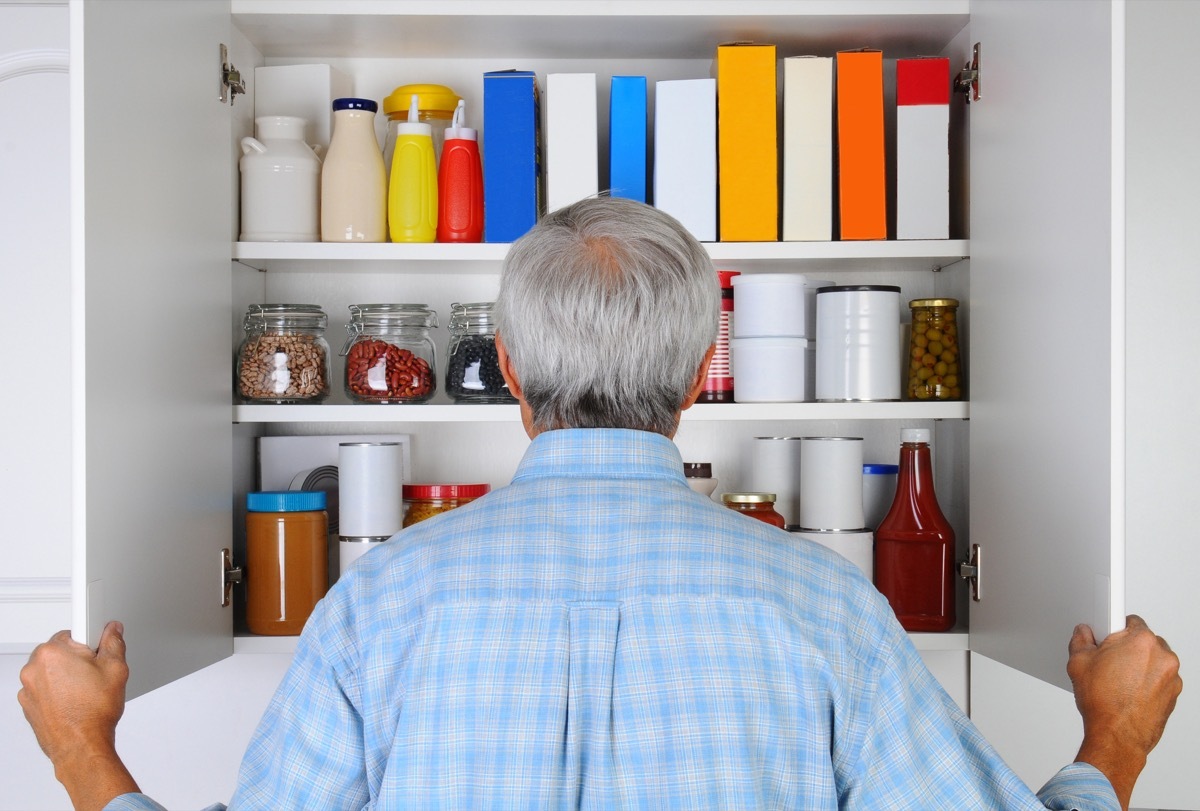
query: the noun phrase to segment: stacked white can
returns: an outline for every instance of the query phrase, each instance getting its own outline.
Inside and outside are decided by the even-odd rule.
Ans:
[[[810,336],[815,326],[815,286],[802,274],[743,274],[732,279],[736,317],[730,342],[731,363],[735,382],[734,399],[738,402],[799,402],[813,400],[815,381],[815,343]]]
[[[821,544],[837,552],[859,567],[868,579],[873,578],[873,533],[865,527],[862,480],[863,437],[804,437],[800,443],[800,499],[798,535]]]

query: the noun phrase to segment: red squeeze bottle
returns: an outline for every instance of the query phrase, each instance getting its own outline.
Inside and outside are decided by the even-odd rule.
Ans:
[[[952,528],[940,509],[935,496],[928,429],[903,429],[902,433],[897,491],[892,505],[876,531],[874,549],[874,584],[888,600],[903,628],[909,631],[946,631],[953,627],[956,619],[954,581],[955,536]]]
[[[438,176],[438,194],[439,206],[436,237],[437,242],[481,242],[483,234],[483,177],[476,130],[461,126],[465,108],[465,101],[459,100],[450,127],[445,130]]]

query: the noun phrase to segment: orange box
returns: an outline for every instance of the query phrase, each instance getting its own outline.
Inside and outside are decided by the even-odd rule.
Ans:
[[[776,241],[778,237],[778,187],[776,49],[774,45],[750,43],[727,43],[717,47],[715,70],[717,83],[719,202],[719,240],[724,241]]]
[[[884,129],[883,52],[864,48],[856,51],[844,51],[836,53],[837,118],[839,155],[838,172],[840,235],[842,240],[878,240],[887,238],[886,201],[886,175]]]

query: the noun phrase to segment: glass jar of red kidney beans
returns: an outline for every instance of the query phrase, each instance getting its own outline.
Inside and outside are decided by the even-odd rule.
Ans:
[[[344,390],[351,402],[389,404],[427,402],[437,390],[435,347],[428,330],[438,326],[437,313],[423,304],[350,304],[351,321],[347,324],[348,339],[341,353],[346,358]]]

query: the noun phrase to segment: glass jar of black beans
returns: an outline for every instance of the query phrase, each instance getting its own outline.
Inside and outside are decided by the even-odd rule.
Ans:
[[[446,393],[457,402],[468,403],[515,403],[500,372],[495,343],[495,327],[492,302],[452,303],[449,325],[450,338],[446,371]]]

